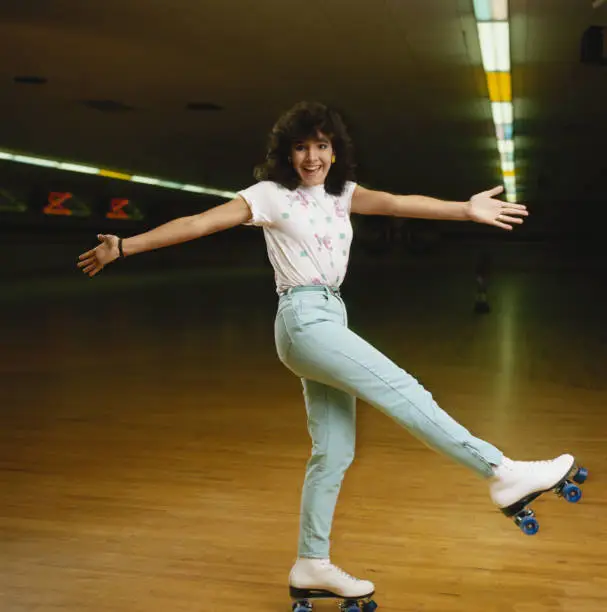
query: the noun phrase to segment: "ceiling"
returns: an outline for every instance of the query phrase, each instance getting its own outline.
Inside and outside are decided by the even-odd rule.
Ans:
[[[300,99],[318,99],[341,109],[354,136],[361,182],[381,189],[459,199],[500,183],[500,167],[471,0],[308,0],[299,3],[282,0],[53,0],[3,0],[0,9],[0,148],[231,190],[252,184],[252,167],[263,158],[266,135],[278,114]],[[605,202],[607,122],[607,66],[584,66],[580,61],[580,40],[589,25],[607,25],[607,3],[593,9],[592,0],[510,0],[511,45],[518,199],[544,207],[580,201]],[[131,108],[120,112],[102,111],[82,104],[88,100],[109,100]],[[188,103],[212,103],[223,110],[195,111],[186,109]],[[16,83],[15,76],[44,76],[44,85]]]

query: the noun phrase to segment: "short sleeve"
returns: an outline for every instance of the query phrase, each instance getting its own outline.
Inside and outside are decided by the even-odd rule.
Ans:
[[[347,181],[345,185],[343,193],[341,197],[346,206],[348,213],[351,213],[351,208],[352,198],[355,190],[357,186],[357,183],[351,181]]]
[[[247,203],[251,209],[252,219],[243,225],[265,227],[272,225],[275,219],[274,213],[276,196],[276,185],[269,181],[262,181],[238,192],[238,193]]]

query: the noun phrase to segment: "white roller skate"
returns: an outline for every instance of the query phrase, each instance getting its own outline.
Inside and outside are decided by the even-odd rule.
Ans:
[[[377,604],[370,599],[374,592],[374,585],[371,581],[357,579],[351,576],[326,559],[299,558],[291,570],[289,581],[290,596],[293,600],[292,612],[308,612],[312,610],[312,599],[336,599],[340,601],[340,609],[344,612],[372,612],[377,609]]]
[[[582,497],[581,489],[568,478],[581,485],[586,479],[589,473],[585,468],[576,466],[574,456],[565,454],[552,460],[544,461],[513,461],[504,457],[502,463],[494,469],[494,474],[490,481],[490,496],[492,500],[507,517],[512,517],[516,525],[527,535],[534,535],[539,529],[539,524],[532,509],[528,507],[531,502],[544,493],[551,490],[570,502],[578,502]]]

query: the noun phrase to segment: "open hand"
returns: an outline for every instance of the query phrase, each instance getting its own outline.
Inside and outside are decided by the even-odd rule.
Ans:
[[[521,224],[525,221],[520,217],[525,217],[529,214],[525,205],[510,203],[495,199],[492,197],[503,192],[503,186],[499,186],[487,191],[479,193],[471,197],[468,204],[468,214],[471,221],[495,226],[507,230],[513,230],[512,224]]]
[[[119,257],[118,237],[114,235],[105,235],[100,234],[97,236],[101,243],[95,248],[84,253],[79,256],[79,263],[76,265],[86,274],[92,277],[102,270],[104,266],[110,263]]]

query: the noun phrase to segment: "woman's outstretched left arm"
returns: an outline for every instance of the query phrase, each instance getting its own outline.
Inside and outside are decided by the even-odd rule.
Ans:
[[[523,217],[529,216],[526,205],[505,202],[494,198],[504,190],[502,186],[473,195],[467,202],[448,201],[421,195],[397,195],[386,192],[373,190],[357,186],[353,194],[351,212],[369,215],[383,215],[424,219],[463,221],[471,221],[495,226],[507,230],[513,229],[512,224],[523,224]]]

